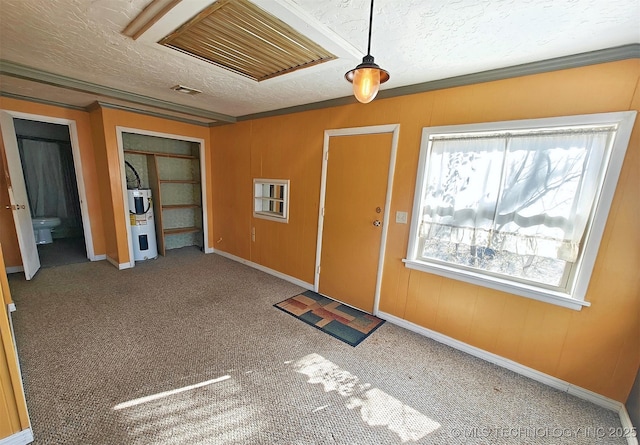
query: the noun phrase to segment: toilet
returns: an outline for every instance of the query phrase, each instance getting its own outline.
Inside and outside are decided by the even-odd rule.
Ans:
[[[60,218],[56,217],[36,217],[32,219],[32,224],[34,232],[36,244],[48,244],[53,242],[52,235],[52,229],[53,229],[61,224]]]

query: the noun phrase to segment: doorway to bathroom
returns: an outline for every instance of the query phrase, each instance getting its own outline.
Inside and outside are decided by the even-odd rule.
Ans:
[[[10,239],[6,239],[11,249],[19,249],[22,266],[11,266],[12,272],[23,271],[27,280],[32,279],[42,265],[48,267],[83,261],[104,259],[94,253],[80,151],[77,123],[70,119],[30,114],[2,108],[0,112],[0,126],[4,158],[0,163],[4,165],[9,204],[3,206],[9,210],[12,217],[8,219],[3,212],[3,224],[13,221],[18,244],[13,248]],[[54,153],[36,154],[48,148]],[[57,201],[49,202],[50,196],[57,196]]]
[[[14,118],[15,131],[30,209],[30,213],[41,267],[50,267],[88,261],[82,219],[69,127],[65,125]]]

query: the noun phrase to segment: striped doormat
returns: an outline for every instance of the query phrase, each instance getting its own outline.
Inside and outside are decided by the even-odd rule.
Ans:
[[[285,300],[273,306],[336,338],[354,347],[358,345],[384,323],[384,320],[361,311],[311,291],[305,292]]]

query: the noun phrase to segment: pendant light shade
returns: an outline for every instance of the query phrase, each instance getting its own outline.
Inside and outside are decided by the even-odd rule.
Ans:
[[[345,79],[353,84],[354,95],[359,102],[364,103],[369,103],[375,98],[379,90],[379,85],[389,80],[390,76],[388,72],[374,63],[374,57],[370,55],[371,39],[371,33],[373,13],[373,8],[374,0],[371,3],[369,28],[368,49],[368,54],[363,58],[363,62],[345,74]]]
[[[362,103],[369,103],[375,98],[379,90],[380,84],[386,82],[390,77],[387,71],[382,69],[375,63],[372,56],[368,55],[363,58],[363,62],[353,69],[345,74],[345,77],[348,81],[353,83],[353,88],[354,94],[357,100]]]

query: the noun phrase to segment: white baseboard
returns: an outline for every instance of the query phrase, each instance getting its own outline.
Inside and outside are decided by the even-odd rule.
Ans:
[[[637,437],[627,437],[627,445],[639,445],[638,439],[638,435],[640,432],[636,426],[632,422],[624,404],[621,404],[621,408],[618,413],[620,418],[623,431],[635,431]]]
[[[106,257],[105,259],[112,265],[119,269],[120,269],[119,264],[119,263],[110,257],[105,255]]]
[[[121,270],[127,269],[133,267],[130,263],[119,263],[115,260],[109,256],[105,255],[107,261],[115,267]]]
[[[214,253],[215,251],[215,249],[211,247],[204,247],[204,253],[207,254]]]
[[[522,375],[549,386],[618,413],[623,427],[630,431],[633,427],[625,407],[622,403],[549,375],[528,367],[521,364],[460,341],[440,333],[423,327],[388,313],[378,311],[375,315],[391,323],[422,335],[461,351]],[[628,445],[638,445],[637,437],[627,437]]]
[[[214,253],[232,260],[246,265],[264,272],[277,277],[284,280],[292,283],[309,290],[313,290],[314,288],[313,284],[305,282],[301,280],[253,262],[223,251],[212,249],[212,253]]]
[[[0,445],[25,445],[30,443],[34,441],[33,434],[31,428],[28,428],[5,438],[0,439]]]
[[[5,268],[7,274],[14,273],[24,272],[24,270],[23,266],[11,266]],[[94,255],[89,258],[90,261],[98,261],[107,260],[107,256],[106,254],[103,254],[99,255]],[[110,261],[111,263],[115,265],[115,261]]]

